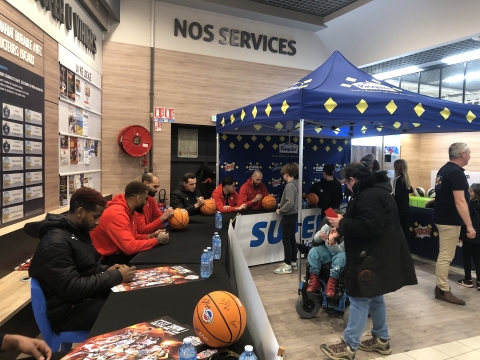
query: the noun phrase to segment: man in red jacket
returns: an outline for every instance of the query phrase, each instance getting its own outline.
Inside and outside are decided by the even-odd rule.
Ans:
[[[145,204],[143,208],[143,213],[135,212],[134,215],[134,221],[137,225],[137,232],[140,234],[146,234],[153,233],[159,229],[164,229],[164,224],[173,214],[173,208],[167,208],[163,214],[158,208],[155,198],[156,195],[160,186],[160,182],[157,176],[152,173],[145,173],[142,177],[142,182],[148,187],[148,196]]]
[[[262,209],[261,199],[269,194],[265,186],[262,182],[263,178],[263,173],[259,170],[255,170],[250,178],[241,186],[239,194],[241,202],[247,205],[247,208],[252,209]]]
[[[160,244],[166,244],[169,239],[168,233],[160,230],[150,234],[138,234],[134,216],[135,212],[142,213],[148,196],[147,192],[148,188],[146,184],[136,181],[132,181],[125,187],[125,194],[116,195],[113,199],[107,203],[107,207],[103,213],[99,224],[90,234],[94,246],[103,257],[102,262],[105,266],[118,263],[128,263],[138,252],[150,249]]]
[[[242,203],[238,194],[235,189],[235,179],[231,177],[227,177],[223,179],[222,184],[217,187],[212,193],[212,197],[215,202],[217,210],[221,212],[231,212],[243,210],[247,209],[247,205]]]

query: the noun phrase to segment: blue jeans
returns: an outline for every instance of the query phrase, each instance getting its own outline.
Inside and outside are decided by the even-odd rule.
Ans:
[[[349,296],[350,304],[350,312],[347,326],[344,332],[344,338],[348,345],[355,351],[358,347],[360,343],[360,338],[366,326],[369,312],[373,323],[372,334],[380,339],[384,341],[389,339],[388,330],[386,320],[386,309],[383,295],[382,295],[371,298],[353,297]]]
[[[345,252],[341,252],[336,254],[332,256],[330,252],[324,244],[311,248],[308,254],[307,258],[310,265],[310,273],[317,275],[319,275],[322,264],[331,263],[330,277],[338,279],[340,271],[346,264],[346,256]]]

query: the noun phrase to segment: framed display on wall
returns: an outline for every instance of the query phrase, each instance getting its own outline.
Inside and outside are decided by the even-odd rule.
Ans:
[[[198,158],[198,130],[194,129],[188,129],[178,128],[178,146],[177,157],[182,158]]]

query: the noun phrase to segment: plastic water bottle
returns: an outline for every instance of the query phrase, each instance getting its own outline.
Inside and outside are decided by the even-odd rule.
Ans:
[[[253,346],[249,345],[246,345],[244,349],[245,351],[240,355],[239,360],[259,360],[253,352]]]
[[[221,257],[221,239],[219,234],[217,233],[219,232],[215,232],[213,237],[212,239],[212,243],[214,259],[220,259]]]
[[[178,352],[178,360],[196,360],[197,356],[197,351],[195,347],[193,346],[191,338],[183,338],[183,343],[180,348]]]
[[[203,278],[208,278],[210,275],[210,257],[207,249],[204,249],[202,254],[201,257],[200,276]]]
[[[211,247],[207,247],[208,252],[210,261],[210,275],[214,274],[213,273],[213,262],[214,256],[213,251]]]
[[[222,229],[222,215],[220,211],[216,211],[218,212],[215,215],[215,227],[218,229]]]

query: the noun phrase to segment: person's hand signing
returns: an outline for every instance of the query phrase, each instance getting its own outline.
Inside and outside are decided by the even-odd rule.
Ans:
[[[161,217],[162,222],[164,222],[168,220],[169,218],[173,216],[174,210],[172,207],[170,207],[166,209],[165,210]]]
[[[235,210],[239,211],[247,209],[247,205],[245,204],[243,204],[235,208]]]
[[[129,267],[125,265],[119,265],[121,266],[117,269],[122,275],[122,283],[125,283],[130,282],[134,279],[135,275],[135,270],[136,270],[135,266]]]
[[[165,231],[161,231],[157,236],[157,240],[159,245],[163,244],[167,244],[169,241],[169,233]]]
[[[257,194],[253,200],[252,198],[252,202],[255,203],[261,200],[263,197],[261,194]]]
[[[204,199],[203,197],[199,197],[198,196],[197,201],[194,205],[195,208],[197,209],[203,206],[204,204]]]

